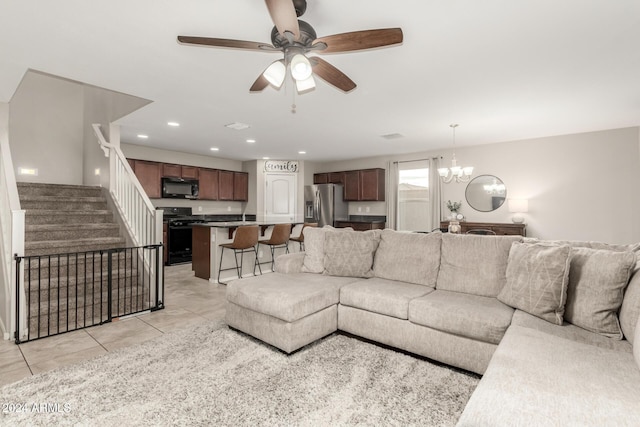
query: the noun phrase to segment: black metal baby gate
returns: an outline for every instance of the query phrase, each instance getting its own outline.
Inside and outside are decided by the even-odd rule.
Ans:
[[[17,264],[16,273],[15,340],[16,344],[107,323],[117,318],[146,311],[155,311],[163,308],[164,280],[162,257],[162,244],[51,255],[14,257]],[[23,270],[24,288],[21,283],[21,270]]]

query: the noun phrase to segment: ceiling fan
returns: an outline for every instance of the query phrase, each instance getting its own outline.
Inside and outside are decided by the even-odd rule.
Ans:
[[[306,9],[306,0],[265,0],[266,6],[275,25],[271,33],[272,44],[240,40],[189,36],[177,36],[178,42],[186,44],[264,51],[283,52],[285,58],[276,60],[263,71],[250,88],[250,92],[260,92],[270,84],[277,88],[281,87],[289,69],[299,93],[303,93],[315,88],[314,74],[346,93],[352,90],[357,86],[349,77],[328,62],[317,56],[306,57],[308,52],[327,53],[339,53],[387,46],[403,43],[403,34],[401,28],[374,29],[337,34],[318,38],[315,31],[311,25],[297,18],[303,15]]]

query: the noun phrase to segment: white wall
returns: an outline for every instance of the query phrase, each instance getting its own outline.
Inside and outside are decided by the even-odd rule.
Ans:
[[[525,216],[528,235],[548,239],[569,239],[592,240],[614,243],[627,243],[640,241],[640,173],[640,127],[629,128],[459,148],[456,151],[459,165],[474,165],[474,176],[489,174],[499,176],[507,186],[507,198],[529,198],[529,211]],[[378,167],[386,168],[388,161],[408,160],[443,155],[443,166],[450,166],[450,150],[446,152],[428,152],[385,158],[380,157],[313,165],[316,172],[334,171]],[[461,200],[463,205],[461,211],[469,221],[510,222],[512,217],[506,205],[491,213],[477,212],[467,205],[464,193],[467,184],[448,184],[443,186],[443,204],[448,200]],[[386,202],[370,203],[372,213],[386,214]],[[350,214],[354,214],[362,203],[350,204]]]
[[[62,79],[54,79],[47,75],[31,71],[26,73],[10,103],[10,143],[17,181],[40,182],[60,184],[82,184],[83,176],[83,113],[82,109],[83,97],[82,87],[73,82]],[[38,169],[38,176],[24,176],[17,173],[19,167]]]

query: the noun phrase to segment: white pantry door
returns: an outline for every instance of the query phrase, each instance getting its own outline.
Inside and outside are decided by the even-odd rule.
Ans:
[[[265,221],[289,221],[293,222],[295,219],[295,214],[297,187],[297,174],[287,174],[267,173],[265,181],[266,188],[265,189]]]

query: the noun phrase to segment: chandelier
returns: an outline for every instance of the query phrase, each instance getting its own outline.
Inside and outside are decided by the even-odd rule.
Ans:
[[[453,148],[452,163],[451,168],[439,168],[438,171],[443,183],[447,184],[453,181],[457,183],[464,182],[469,182],[473,171],[473,167],[464,167],[458,166],[455,154],[455,131],[459,124],[451,124],[450,126],[453,130]]]
[[[486,193],[490,195],[504,195],[506,190],[506,186],[502,183],[498,184],[496,179],[494,179],[492,184],[487,184],[483,185],[483,188]]]

